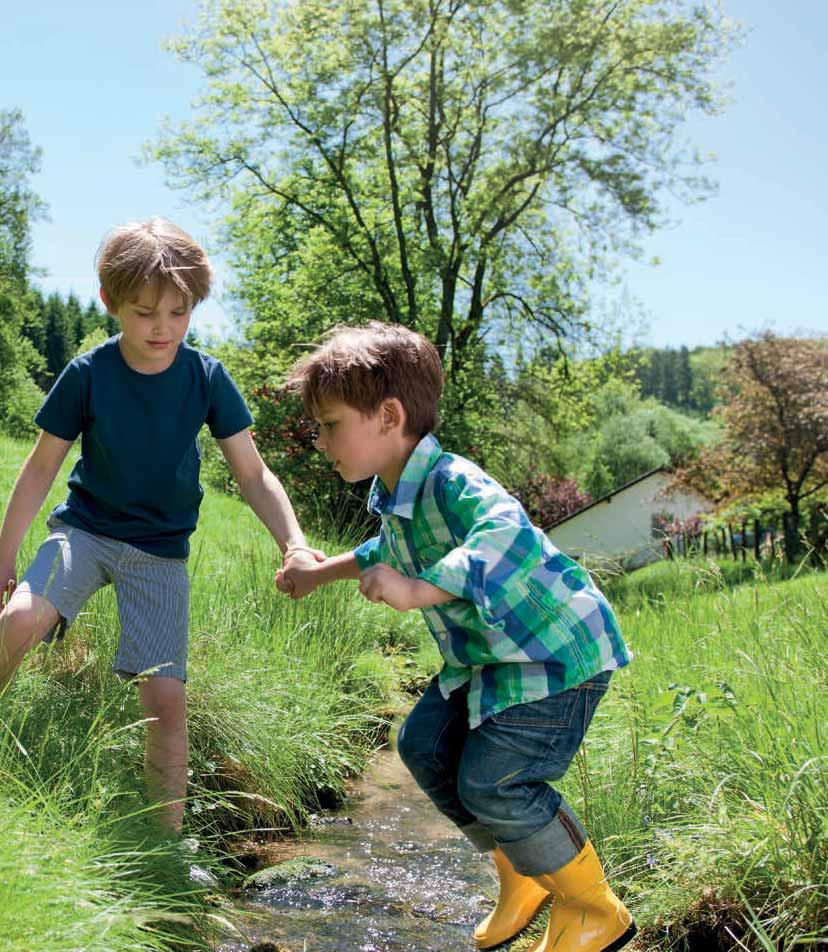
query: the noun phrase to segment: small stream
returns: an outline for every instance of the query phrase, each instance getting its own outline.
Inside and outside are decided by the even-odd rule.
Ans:
[[[245,893],[246,908],[256,913],[256,921],[244,927],[245,941],[219,945],[217,952],[416,952],[468,952],[473,949],[473,925],[491,909],[496,891],[494,868],[488,859],[474,852],[460,832],[433,807],[405,769],[395,751],[385,747],[377,752],[365,776],[355,785],[348,803],[339,813],[328,817],[305,838],[275,844],[268,859],[275,864],[302,856],[317,859],[321,871],[304,878]]]

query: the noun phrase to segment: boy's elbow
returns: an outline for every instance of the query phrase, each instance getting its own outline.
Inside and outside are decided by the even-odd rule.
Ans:
[[[279,485],[277,479],[260,460],[259,464],[246,467],[233,473],[241,493],[246,499],[250,494],[255,495],[259,491],[265,490],[272,488],[274,484]]]

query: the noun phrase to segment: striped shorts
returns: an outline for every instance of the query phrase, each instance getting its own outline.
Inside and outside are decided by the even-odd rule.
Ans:
[[[43,597],[53,605],[65,625],[71,624],[93,593],[111,582],[115,589],[120,623],[120,637],[113,670],[124,678],[143,673],[185,681],[189,614],[189,581],[185,559],[161,558],[114,539],[89,533],[50,517],[48,524],[50,531],[17,588]]]

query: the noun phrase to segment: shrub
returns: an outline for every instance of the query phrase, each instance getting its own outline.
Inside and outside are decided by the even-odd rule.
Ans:
[[[315,526],[329,538],[366,537],[376,530],[377,521],[366,510],[366,498],[370,480],[352,486],[341,479],[314,445],[315,427],[305,416],[300,399],[281,388],[263,385],[253,388],[250,404],[256,423],[253,435],[258,449],[266,463],[284,484],[301,520]]]
[[[0,400],[0,430],[10,436],[26,440],[37,435],[38,430],[33,421],[34,416],[44,399],[44,395],[30,376],[21,368],[13,368]]]
[[[532,521],[543,528],[554,525],[562,519],[592,502],[592,497],[587,493],[581,492],[575,480],[558,478],[545,474],[530,472],[522,485],[513,489],[513,493],[523,505]]]

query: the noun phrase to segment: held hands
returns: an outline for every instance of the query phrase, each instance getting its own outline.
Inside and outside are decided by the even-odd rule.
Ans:
[[[277,589],[295,599],[300,599],[308,595],[317,587],[321,580],[318,572],[319,566],[327,559],[323,551],[315,549],[289,546],[286,550],[282,567],[277,572],[274,579]]]
[[[368,601],[385,603],[399,612],[441,604],[456,598],[453,594],[418,578],[407,577],[386,564],[377,564],[360,573],[358,563],[353,553],[345,554],[327,559],[322,552],[299,546],[288,548],[285,553],[283,567],[276,573],[275,582],[278,589],[296,600],[305,597],[321,584],[344,579],[359,579],[359,591]]]

